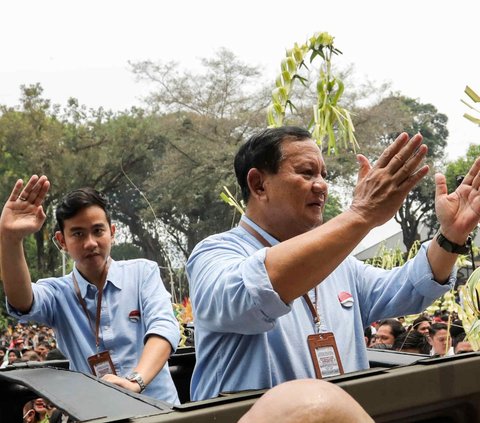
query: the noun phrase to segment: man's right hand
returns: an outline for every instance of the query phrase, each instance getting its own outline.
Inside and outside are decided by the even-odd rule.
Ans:
[[[50,183],[46,176],[41,176],[33,175],[24,188],[22,179],[18,179],[4,207],[0,219],[0,233],[10,241],[21,240],[27,236],[40,230],[45,220],[46,216],[43,210],[42,204],[49,189]]]
[[[402,205],[407,195],[422,178],[427,174],[429,169],[427,165],[419,167],[427,152],[427,146],[422,143],[423,139],[419,133],[409,139],[407,133],[401,133],[390,146],[385,149],[375,165],[371,166],[367,158],[361,155],[357,156],[360,166],[357,185],[354,194],[351,210],[361,216],[370,227],[379,226],[391,219]]]
[[[22,180],[17,181],[3,209],[0,219],[0,260],[4,290],[10,305],[20,312],[26,313],[30,310],[33,303],[33,295],[29,270],[24,254],[22,240],[27,236],[40,230],[46,218],[42,205],[50,186],[49,182],[46,176],[33,175],[25,186]]]

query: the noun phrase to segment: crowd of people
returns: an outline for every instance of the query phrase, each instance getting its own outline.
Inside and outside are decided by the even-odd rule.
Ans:
[[[438,357],[464,353],[469,352],[473,352],[473,347],[466,339],[466,334],[461,320],[459,320],[455,313],[450,314],[446,312],[436,316],[430,316],[425,313],[421,313],[409,326],[401,322],[403,318],[397,319],[387,319],[377,322],[369,326],[365,330],[365,339],[366,345],[370,348],[392,350]]]
[[[63,360],[65,357],[62,352],[58,349],[53,329],[44,325],[39,325],[32,323],[18,323],[14,325],[10,325],[0,333],[0,366],[4,367],[15,362],[37,361],[56,360]]]
[[[459,254],[466,254],[468,237],[480,220],[480,157],[453,192],[448,192],[445,175],[435,174],[435,208],[439,229],[433,240],[422,245],[417,255],[400,267],[389,270],[372,267],[352,257],[351,252],[372,229],[392,219],[412,189],[430,170],[423,162],[428,150],[421,135],[400,134],[373,164],[362,154],[357,155],[359,170],[350,208],[325,223],[322,214],[328,197],[327,168],[320,149],[307,130],[296,127],[268,128],[254,135],[241,146],[234,159],[234,169],[246,209],[237,227],[199,242],[186,263],[195,327],[196,363],[191,382],[191,400],[209,399],[225,392],[272,388],[295,379],[320,378],[369,368],[364,329],[373,322],[379,322],[371,337],[374,345],[409,346],[416,331],[418,324],[402,340],[403,324],[384,318],[419,313],[454,286],[456,279],[455,263]],[[93,374],[113,384],[176,404],[179,399],[166,362],[180,340],[178,325],[156,263],[143,259],[116,261],[109,256],[115,232],[106,197],[90,187],[69,192],[56,208],[56,241],[74,261],[74,271],[62,277],[50,277],[32,283],[23,247],[24,239],[39,230],[47,219],[42,206],[51,184],[47,177],[34,175],[26,182],[18,179],[0,217],[0,261],[9,314],[23,321],[35,321],[53,328],[59,347],[68,358],[72,369]],[[434,355],[448,350],[448,340],[441,322],[429,325],[427,338]]]

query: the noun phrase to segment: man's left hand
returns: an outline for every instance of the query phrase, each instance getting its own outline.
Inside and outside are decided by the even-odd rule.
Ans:
[[[136,393],[140,393],[140,387],[138,383],[134,381],[130,381],[122,377],[120,377],[116,375],[110,374],[105,374],[101,379],[103,380],[124,388],[134,392]]]
[[[478,224],[480,220],[480,158],[478,158],[472,166],[462,182],[453,193],[448,194],[445,175],[439,174],[435,175],[436,190],[435,197],[435,204],[436,214],[440,224],[440,229],[444,236],[449,240],[460,245],[464,244],[468,236]]]

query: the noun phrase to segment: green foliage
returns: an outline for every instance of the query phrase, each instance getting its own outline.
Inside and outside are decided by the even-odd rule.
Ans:
[[[403,106],[410,119],[409,124],[403,129],[412,136],[419,131],[422,135],[425,143],[428,147],[427,162],[433,170],[442,165],[444,157],[448,134],[447,125],[447,116],[438,112],[434,105],[421,103],[417,100],[405,97],[400,97]],[[403,234],[403,241],[408,251],[415,241],[419,239],[419,225],[423,222],[430,230],[430,236],[432,236],[437,223],[434,211],[434,198],[435,186],[433,178],[433,171],[428,176],[421,180],[408,195],[404,203],[395,216],[395,220],[400,224]],[[390,134],[387,138],[392,140],[396,134]]]
[[[472,102],[476,103],[480,103],[480,97],[473,89],[466,85],[465,92]],[[478,125],[480,125],[480,118],[476,117],[473,116],[465,112],[464,116],[465,118]],[[479,110],[472,106],[468,103],[466,101],[462,100],[462,102],[466,105],[472,110],[477,113],[480,113],[480,110]]]
[[[122,242],[124,243],[115,243],[112,247],[111,253],[111,257],[115,260],[126,260],[138,258],[143,258],[144,256],[143,251],[138,247],[130,243]]]
[[[321,57],[323,61],[316,86],[317,94],[317,101],[313,108],[313,116],[308,127],[312,132],[312,137],[321,147],[326,140],[328,155],[332,152],[337,153],[338,148],[336,138],[340,140],[347,149],[349,144],[354,150],[358,145],[354,133],[354,128],[350,114],[348,110],[340,106],[339,102],[344,90],[344,84],[338,76],[334,76],[332,70],[332,55],[342,53],[333,44],[334,37],[325,32],[314,34],[305,44],[299,45],[295,43],[294,47],[286,52],[286,58],[281,61],[281,72],[276,81],[276,87],[272,92],[272,103],[267,109],[267,122],[270,127],[278,127],[283,125],[287,108],[293,111],[295,107],[291,100],[294,83],[297,80],[305,86],[309,80],[305,77],[300,75],[300,68],[308,68],[305,62],[306,56],[310,53],[309,61],[311,64],[316,57]]]
[[[414,257],[418,251],[419,245],[418,241],[412,245],[412,246],[407,255],[405,255],[402,251],[398,245],[392,249],[388,248],[382,243],[379,247],[374,257],[370,259],[365,260],[365,263],[369,264],[373,266],[388,270],[401,266],[408,260]]]
[[[466,284],[460,288],[464,307],[457,310],[460,319],[461,319],[466,332],[467,338],[471,343],[474,350],[479,352],[480,348],[480,268],[477,268],[468,279]]]

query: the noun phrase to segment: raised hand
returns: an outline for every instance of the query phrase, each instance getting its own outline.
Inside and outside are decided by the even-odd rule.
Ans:
[[[388,221],[400,208],[408,194],[421,179],[428,173],[429,167],[426,165],[419,167],[427,152],[427,146],[422,144],[423,138],[419,133],[409,139],[407,133],[401,133],[390,146],[386,148],[373,167],[363,155],[357,156],[360,166],[357,185],[355,189],[351,210],[362,216],[370,226],[378,226]]]
[[[439,173],[435,175],[436,190],[435,197],[435,205],[437,217],[439,221],[442,233],[451,241],[459,244],[463,244],[469,233],[476,227],[480,220],[480,158],[478,158],[472,166],[462,182],[453,193],[448,194],[445,176]]]
[[[41,176],[33,175],[24,187],[22,179],[17,181],[3,209],[0,219],[0,231],[3,236],[12,239],[22,239],[27,236],[40,230],[45,220],[46,216],[43,210],[42,204],[49,189],[50,184],[46,176]]]

